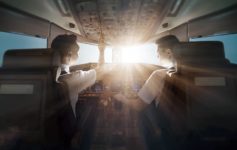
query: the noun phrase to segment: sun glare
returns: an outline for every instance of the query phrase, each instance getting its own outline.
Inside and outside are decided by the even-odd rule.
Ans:
[[[139,51],[139,46],[133,46],[131,47],[124,47],[120,50],[122,50],[121,56],[122,54],[121,58],[122,56],[121,61],[124,63],[134,63],[138,62],[140,57],[141,57],[141,55]]]
[[[149,63],[149,59],[157,59],[156,58],[156,47],[153,47],[155,46],[150,44],[146,44],[144,45],[139,45],[127,47],[122,47],[121,50],[121,62],[124,63]],[[156,61],[152,61],[150,60],[150,63],[156,63]]]

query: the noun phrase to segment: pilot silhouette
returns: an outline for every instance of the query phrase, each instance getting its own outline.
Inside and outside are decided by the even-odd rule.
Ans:
[[[157,56],[159,61],[159,64],[164,67],[164,69],[160,69],[153,72],[139,91],[136,97],[134,98],[130,98],[126,97],[126,95],[120,93],[115,95],[114,96],[115,99],[124,103],[139,111],[141,115],[140,116],[139,121],[140,119],[140,127],[148,150],[161,149],[162,149],[162,140],[157,140],[156,135],[153,131],[150,130],[151,126],[146,122],[150,122],[157,127],[158,123],[156,117],[156,108],[159,104],[159,102],[164,85],[166,75],[171,72],[175,72],[176,70],[176,64],[175,53],[173,47],[179,43],[179,41],[176,37],[172,35],[168,35],[157,40],[156,43],[158,46],[157,52]],[[159,130],[157,133],[158,134]]]
[[[85,71],[79,70],[75,72],[70,72],[70,66],[76,63],[77,60],[79,56],[78,53],[80,48],[77,43],[77,37],[74,35],[69,35],[63,34],[65,35],[60,35],[55,38],[52,42],[51,47],[55,51],[59,52],[59,53],[61,60],[61,74],[58,79],[59,81],[64,82],[66,83],[68,87],[71,106],[74,114],[76,117],[76,105],[78,98],[78,93],[90,86],[94,84],[96,80],[96,73],[95,69],[92,69],[88,71]]]
[[[58,53],[61,59],[61,65],[59,69],[60,72],[61,70],[61,75],[59,76],[57,80],[65,85],[65,88],[67,88],[68,95],[70,103],[70,104],[64,106],[62,112],[58,112],[60,113],[59,118],[59,122],[61,129],[62,135],[63,135],[62,139],[63,141],[62,142],[65,148],[63,149],[69,149],[72,145],[72,140],[77,139],[80,135],[79,130],[78,130],[81,119],[79,118],[80,114],[77,114],[77,110],[76,109],[77,105],[79,105],[78,100],[78,95],[81,91],[94,84],[96,80],[96,73],[95,69],[92,69],[88,71],[84,71],[80,70],[72,72],[70,72],[70,66],[76,63],[76,62],[78,58],[79,47],[77,43],[77,37],[74,35],[69,35],[63,34],[65,35],[58,35],[52,42],[51,47],[55,53]]]

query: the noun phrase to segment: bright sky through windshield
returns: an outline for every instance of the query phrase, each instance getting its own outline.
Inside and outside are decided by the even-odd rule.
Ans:
[[[121,50],[121,59],[122,63],[143,63],[156,64],[158,63],[156,49],[157,51],[157,46],[154,44],[143,44],[145,45],[140,45],[128,47],[122,47]]]
[[[128,47],[123,47],[119,48],[121,49],[121,63],[139,63],[154,64],[158,64],[157,54],[156,49],[157,51],[157,47],[156,44],[151,43],[149,44],[140,45]],[[80,64],[88,63],[93,62],[98,62],[99,55],[98,46],[89,44],[79,43],[80,47],[79,53],[79,57],[77,63]],[[115,50],[108,46],[105,51],[105,62],[108,63],[112,63],[113,52],[111,51]]]

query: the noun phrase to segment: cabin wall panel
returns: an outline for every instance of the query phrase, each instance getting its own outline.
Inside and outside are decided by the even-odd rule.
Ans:
[[[52,23],[50,26],[50,34],[48,38],[48,47],[50,47],[52,42],[55,37],[61,34],[66,34],[66,30]]]
[[[187,24],[183,24],[179,26],[170,30],[170,34],[173,35],[174,35],[181,41],[185,42],[189,40],[188,35],[188,25]]]
[[[77,40],[78,42],[87,43],[97,43],[97,41],[92,40],[84,38],[84,37],[74,33],[70,31],[64,29],[60,27],[55,24],[52,23],[50,27],[50,34],[48,38],[48,47],[51,47],[51,44],[54,38],[59,35],[62,34],[75,34],[77,36]]]
[[[237,33],[237,18],[236,20],[237,12],[237,6],[234,6],[234,7],[214,13],[210,15],[193,20],[188,23],[188,31],[189,37],[195,37],[208,36],[218,34],[224,34]]]
[[[18,33],[25,34],[35,36],[46,38],[48,37],[49,33],[50,24],[48,21],[29,15],[26,13],[15,10],[8,9],[4,7],[0,7],[0,15],[1,13],[0,20],[0,31]]]

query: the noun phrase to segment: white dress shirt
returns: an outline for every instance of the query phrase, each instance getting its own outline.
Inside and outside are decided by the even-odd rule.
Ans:
[[[96,71],[93,69],[92,69],[88,71],[84,71],[80,70],[75,72],[69,73],[69,67],[64,65],[62,65],[61,68],[62,71],[65,71],[69,74],[62,75],[59,77],[59,81],[65,82],[67,84],[68,88],[70,101],[73,112],[76,117],[76,104],[78,100],[78,94],[82,91],[95,83],[96,79]]]
[[[155,98],[156,102],[155,100],[156,107],[158,105],[159,101],[164,85],[165,79],[167,72],[170,69],[161,69],[153,72],[147,80],[141,89],[139,90],[138,95],[142,101],[148,104],[150,104]]]

